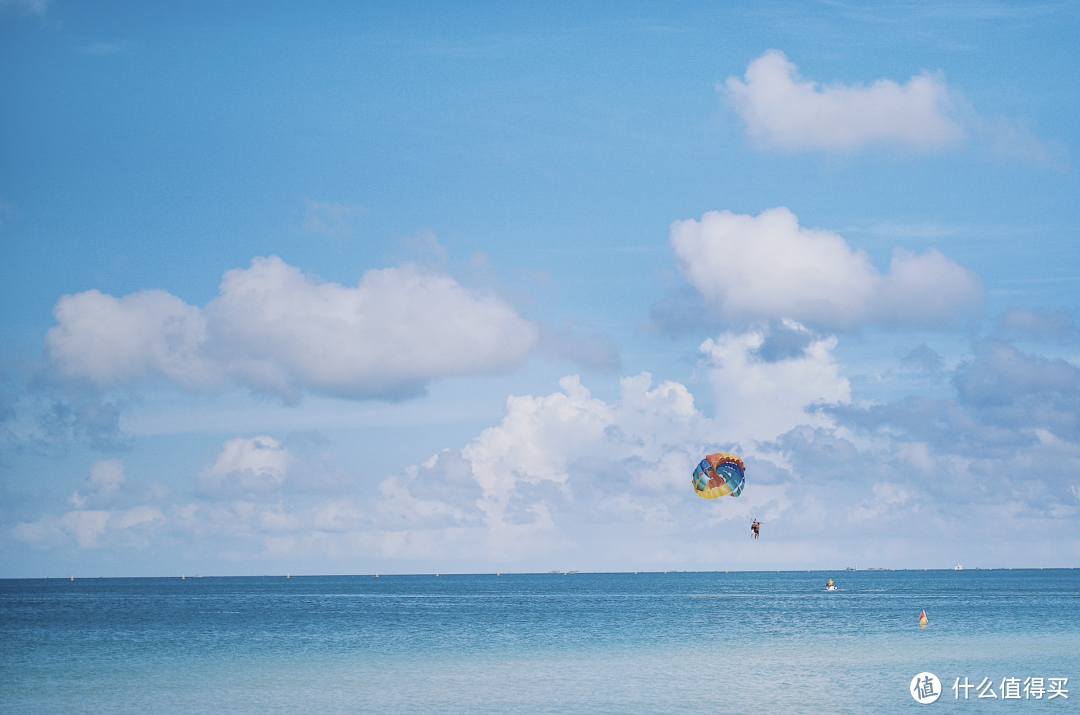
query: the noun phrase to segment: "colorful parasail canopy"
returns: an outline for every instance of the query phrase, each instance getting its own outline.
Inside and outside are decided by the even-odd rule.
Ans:
[[[742,492],[745,478],[745,465],[742,459],[735,455],[724,453],[717,453],[705,457],[696,468],[693,474],[693,483],[695,490],[699,496],[705,499],[715,499],[730,495],[737,498]]]

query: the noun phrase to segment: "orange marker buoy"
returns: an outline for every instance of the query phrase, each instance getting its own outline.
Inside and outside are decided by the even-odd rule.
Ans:
[[[74,581],[74,577],[72,575],[71,579],[72,583]]]
[[[919,620],[919,626],[922,628],[926,628],[928,625],[928,620],[924,609],[921,613]]]

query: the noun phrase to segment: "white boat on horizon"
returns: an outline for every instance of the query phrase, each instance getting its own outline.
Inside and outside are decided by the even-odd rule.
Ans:
[[[962,565],[957,565],[954,569],[954,571],[963,571],[964,569]]]

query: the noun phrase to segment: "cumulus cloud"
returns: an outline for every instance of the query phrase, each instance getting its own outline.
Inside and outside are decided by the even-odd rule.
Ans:
[[[594,397],[575,375],[560,380],[560,391],[542,397],[518,396],[508,398],[505,416],[499,425],[486,429],[461,450],[440,453],[402,479],[392,477],[383,483],[379,510],[394,517],[380,522],[383,528],[415,535],[435,527],[452,530],[456,541],[474,557],[519,560],[564,553],[581,547],[593,524],[616,522],[666,534],[678,525],[672,513],[696,505],[681,488],[706,449],[715,445],[717,437],[712,422],[698,411],[686,386],[670,381],[653,387],[651,376],[645,373],[621,380],[621,398],[613,404]],[[724,511],[700,511],[689,517],[704,522]],[[407,537],[389,541],[400,547]],[[428,544],[425,538],[415,539],[416,546]]]
[[[841,236],[832,232],[801,227],[796,216],[784,206],[764,211],[756,217],[723,211],[706,213],[701,220],[676,221],[672,224],[670,238],[682,275],[702,296],[709,306],[730,323],[782,317],[823,330],[851,330],[867,324],[883,327],[940,329],[957,327],[962,318],[979,313],[984,298],[980,278],[935,250],[919,255],[900,249],[895,250],[888,274],[879,273],[865,251],[853,249]]]
[[[877,80],[868,87],[843,85],[821,86],[816,82],[800,79],[796,66],[779,50],[771,50],[749,64],[744,80],[731,76],[722,87],[747,126],[752,137],[763,146],[774,146],[791,151],[824,150],[853,151],[872,144],[890,144],[922,151],[936,150],[953,145],[965,137],[964,131],[952,117],[952,103],[949,91],[940,75],[925,74],[913,77],[903,86],[886,79]]]
[[[827,426],[832,420],[822,412],[808,413],[807,408],[816,405],[850,403],[851,389],[848,379],[842,376],[831,354],[838,342],[835,337],[817,338],[799,324],[788,321],[785,325],[768,329],[761,328],[742,334],[728,334],[703,342],[701,349],[708,361],[708,373],[715,392],[717,429],[729,440],[750,447],[756,442],[768,441],[800,425]],[[770,340],[797,346],[798,342],[789,337],[777,341],[775,335],[793,334],[805,340],[801,348],[762,355]]]
[[[538,330],[497,297],[467,290],[448,276],[409,265],[366,272],[356,288],[318,281],[275,257],[254,259],[250,268],[227,271],[218,297],[201,310],[163,291],[150,290],[118,298],[93,290],[61,298],[53,311],[57,325],[48,332],[47,345],[51,365],[60,378],[106,390],[161,379],[191,390],[219,389],[236,384],[294,401],[304,391],[346,398],[398,398],[419,394],[430,380],[442,377],[505,372],[522,364],[538,342]]]
[[[226,442],[212,463],[199,474],[198,481],[202,489],[208,492],[227,490],[265,491],[282,484],[289,469],[295,461],[291,453],[278,441],[268,436],[260,436],[252,438],[237,438]]]
[[[126,480],[123,462],[117,459],[98,461],[92,466],[90,476],[82,490],[86,494],[96,497],[106,497],[116,492]],[[77,489],[67,502],[80,510],[85,504],[88,498]]]

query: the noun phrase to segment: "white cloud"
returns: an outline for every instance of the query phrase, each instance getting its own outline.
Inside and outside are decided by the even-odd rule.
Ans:
[[[504,418],[459,449],[447,449],[364,492],[356,479],[334,495],[297,488],[300,469],[284,446],[268,436],[227,441],[199,477],[211,485],[195,501],[161,509],[148,503],[129,509],[82,508],[13,527],[12,536],[35,549],[135,549],[182,544],[186,552],[234,563],[241,572],[265,572],[270,563],[284,571],[299,562],[330,571],[382,570],[502,570],[684,568],[838,567],[857,562],[896,566],[924,564],[928,547],[946,561],[979,563],[989,539],[1005,538],[1010,547],[997,555],[1019,565],[1050,538],[1062,553],[1080,553],[1076,539],[1063,538],[1076,523],[1080,453],[1075,420],[1076,383],[1066,365],[978,351],[974,363],[956,371],[957,400],[911,398],[889,404],[851,404],[849,383],[832,357],[837,338],[818,336],[790,320],[716,337],[702,345],[706,375],[716,390],[716,416],[703,415],[687,387],[673,381],[654,385],[648,373],[623,379],[617,400],[597,398],[571,375],[550,395],[509,397]],[[734,450],[748,461],[744,497],[706,502],[694,496],[688,477],[703,454]],[[762,541],[751,544],[742,519],[751,502],[765,525]],[[116,469],[99,468],[102,488],[117,483]],[[966,379],[987,386],[985,393],[962,390]],[[1011,394],[999,385],[1021,383]]]
[[[218,389],[236,383],[293,400],[304,390],[347,398],[400,397],[419,393],[430,380],[442,377],[504,372],[522,364],[538,342],[538,330],[498,297],[471,292],[448,276],[409,265],[367,272],[356,288],[317,281],[275,257],[254,259],[250,268],[227,271],[218,297],[201,310],[163,291],[145,291],[118,299],[94,290],[61,298],[54,310],[57,325],[48,332],[47,345],[52,367],[64,378],[107,389],[162,379],[192,390]]]
[[[876,143],[899,145],[923,151],[940,149],[954,144],[964,138],[964,130],[950,116],[952,104],[949,91],[940,76],[926,74],[913,77],[903,86],[886,79],[876,81],[868,87],[837,85],[823,87],[812,81],[800,79],[795,65],[779,50],[771,50],[748,65],[744,81],[732,76],[725,82],[727,93],[755,140],[765,146],[775,146],[792,151],[829,150],[851,151]]]
[[[220,380],[220,368],[200,354],[207,342],[206,320],[201,311],[164,291],[154,290],[132,294],[120,299],[91,290],[86,292],[61,298],[53,310],[57,325],[48,332],[47,343],[50,360],[62,376],[86,381],[102,388],[138,383],[153,375],[159,375],[188,388],[208,387]]]
[[[259,436],[250,439],[238,438],[225,442],[213,463],[209,465],[199,474],[198,481],[203,489],[210,492],[229,487],[242,490],[263,491],[282,484],[288,471],[295,459],[281,443],[269,436]]]
[[[784,206],[764,211],[756,217],[728,212],[708,212],[699,220],[674,221],[669,238],[684,278],[728,321],[749,321],[781,317],[819,328],[849,330],[868,323],[884,327],[955,328],[961,317],[978,312],[984,295],[979,277],[934,250],[918,255],[899,249],[894,252],[889,274],[879,273],[865,251],[852,249],[839,234],[800,227],[796,216]]]
[[[620,399],[613,403],[594,397],[574,375],[560,381],[560,391],[541,397],[509,397],[502,423],[487,429],[458,452],[445,451],[403,478],[393,477],[383,482],[377,505],[384,517],[379,525],[394,546],[394,558],[424,559],[432,529],[444,533],[455,542],[459,557],[519,561],[569,553],[583,548],[621,558],[636,555],[651,559],[670,548],[669,537],[744,516],[752,499],[776,519],[791,506],[784,484],[754,485],[741,498],[705,504],[694,495],[688,481],[695,465],[708,452],[732,447],[730,437],[720,425],[701,414],[685,385],[669,381],[654,387],[648,373],[622,379]],[[473,489],[464,488],[462,476],[472,477]],[[624,540],[613,536],[630,529]]]
[[[164,523],[166,518],[159,508],[149,505],[142,505],[126,510],[87,510],[78,508],[59,517],[45,516],[35,522],[17,524],[12,533],[15,538],[34,547],[47,549],[66,546],[73,538],[79,549],[95,549],[111,546],[145,548],[149,543],[146,532]]]
[[[125,481],[124,465],[120,459],[98,461],[92,466],[90,476],[84,486],[85,496],[81,494],[77,489],[68,500],[68,503],[78,509],[82,509],[85,505],[89,496],[99,502],[102,497],[106,497],[118,491],[120,487]]]
[[[842,376],[831,354],[837,343],[837,338],[812,339],[800,353],[773,361],[764,360],[758,355],[768,336],[765,329],[757,329],[740,335],[728,333],[715,340],[709,338],[700,348],[709,361],[709,377],[716,395],[716,427],[726,440],[741,443],[746,450],[756,442],[768,441],[800,425],[832,426],[832,419],[822,414],[808,414],[806,408],[814,404],[848,404],[852,398],[849,380]],[[800,325],[788,323],[787,328],[806,331]]]
[[[109,519],[112,515],[112,511],[86,510],[77,510],[64,515],[59,522],[62,529],[75,537],[80,547],[85,549],[98,547],[100,537],[105,533]]]
[[[91,469],[90,480],[91,487],[99,493],[106,494],[116,491],[125,481],[124,465],[120,459],[97,461]]]

